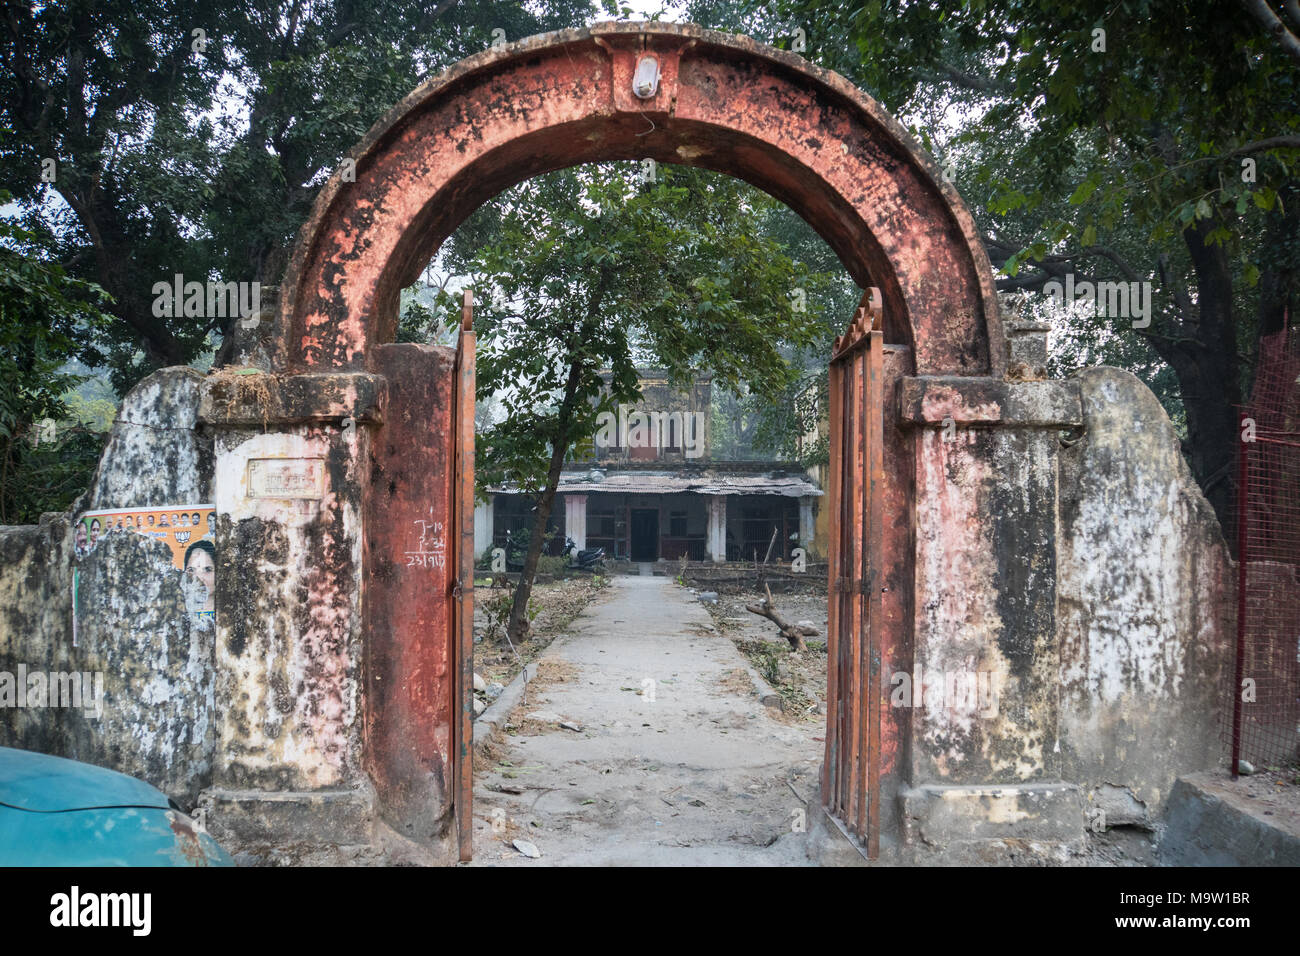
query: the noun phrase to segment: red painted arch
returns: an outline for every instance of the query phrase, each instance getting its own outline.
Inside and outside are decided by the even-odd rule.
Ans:
[[[399,290],[415,279],[442,241],[478,206],[507,187],[551,170],[588,162],[643,158],[704,167],[743,178],[791,206],[829,242],[859,285],[882,289],[887,340],[912,346],[916,373],[990,374],[1001,371],[1002,337],[992,271],[967,210],[932,162],[880,105],[839,76],[746,38],[668,23],[610,23],[538,36],[470,57],[413,91],[371,130],[352,154],[354,181],[340,169],[323,188],[294,248],[279,299],[284,366],[294,371],[373,368],[372,346],[393,340]],[[661,76],[657,94],[643,101],[631,93],[636,60],[648,53],[658,58]]]

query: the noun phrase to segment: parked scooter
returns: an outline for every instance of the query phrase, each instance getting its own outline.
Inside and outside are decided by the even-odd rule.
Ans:
[[[601,547],[591,548],[579,550],[572,538],[566,538],[566,552],[569,557],[568,569],[590,571],[604,570],[605,550]]]
[[[511,532],[507,530],[505,551],[506,567],[507,572],[522,572],[527,552],[527,535],[522,536],[523,541],[516,541]]]

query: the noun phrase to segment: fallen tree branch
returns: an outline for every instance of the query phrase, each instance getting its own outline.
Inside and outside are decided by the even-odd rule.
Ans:
[[[776,624],[782,636],[789,642],[792,651],[799,651],[804,650],[806,646],[803,637],[808,636],[816,636],[819,632],[814,628],[791,624],[784,620],[775,609],[770,588],[764,583],[765,600],[758,605],[746,605],[746,610],[769,620]]]
[[[756,549],[755,552],[756,587],[766,587],[766,571],[778,533],[778,529],[774,526],[771,539],[761,566],[758,564]]]

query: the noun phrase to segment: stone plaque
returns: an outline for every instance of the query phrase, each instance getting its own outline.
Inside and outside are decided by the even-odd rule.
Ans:
[[[248,464],[248,496],[255,498],[301,499],[321,499],[324,492],[324,460],[319,458],[271,458],[267,459],[251,459]]]

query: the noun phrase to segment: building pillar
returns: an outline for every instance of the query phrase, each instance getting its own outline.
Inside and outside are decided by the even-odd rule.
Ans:
[[[801,496],[799,507],[799,527],[798,538],[799,546],[807,550],[811,547],[815,534],[815,523],[813,505],[815,500],[813,496]]]
[[[709,497],[708,526],[708,548],[710,560],[723,563],[726,559],[726,530],[727,496],[718,495]]]
[[[586,548],[586,520],[587,494],[569,494],[565,496],[566,518],[566,535],[571,538],[578,549],[582,550]]]
[[[475,556],[481,556],[492,547],[494,536],[494,503],[495,495],[490,495],[486,502],[476,502],[474,514],[474,542]]]

